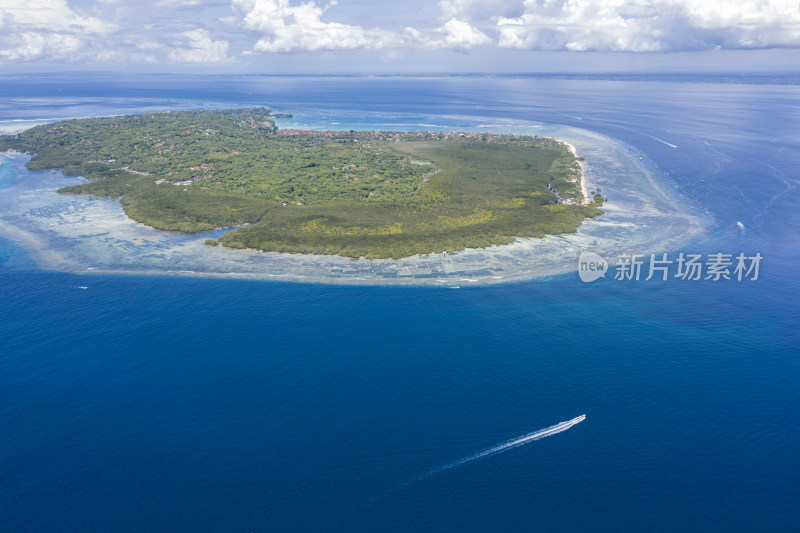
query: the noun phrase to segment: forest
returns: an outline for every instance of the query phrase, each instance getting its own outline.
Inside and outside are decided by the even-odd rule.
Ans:
[[[581,201],[579,163],[562,142],[548,138],[468,132],[417,132],[333,131],[278,129],[274,119],[290,117],[274,114],[267,108],[146,113],[138,115],[71,120],[38,126],[16,135],[0,137],[0,147],[34,154],[27,166],[32,170],[61,169],[64,174],[84,176],[85,182],[58,191],[119,199],[129,218],[161,230],[199,233],[222,227],[232,229],[207,244],[239,248],[373,258],[398,257],[510,243],[517,237],[574,232],[584,219],[601,215],[602,198],[597,194],[588,205]]]

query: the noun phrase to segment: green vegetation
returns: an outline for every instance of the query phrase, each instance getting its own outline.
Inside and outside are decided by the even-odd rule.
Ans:
[[[0,137],[0,150],[14,149],[36,153],[27,166],[33,170],[61,168],[65,174],[84,175],[88,182],[58,191],[119,198],[128,217],[158,229],[195,233],[222,227],[244,226],[223,234],[218,240],[208,239],[206,245],[372,258],[396,257],[509,243],[516,237],[574,232],[583,219],[600,215],[602,198],[598,193],[589,205],[580,204],[579,163],[563,144],[552,139],[493,134],[453,133],[348,132],[276,130],[269,108],[155,113],[123,117],[74,120],[39,126],[17,135]]]

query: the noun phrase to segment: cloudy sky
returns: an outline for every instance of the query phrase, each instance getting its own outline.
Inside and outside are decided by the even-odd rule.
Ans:
[[[620,72],[796,72],[800,59],[800,0],[95,0],[0,0],[0,72],[63,70],[123,70],[130,71],[304,73],[327,72]]]

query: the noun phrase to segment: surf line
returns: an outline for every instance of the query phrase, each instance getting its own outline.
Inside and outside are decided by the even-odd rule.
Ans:
[[[449,469],[480,459],[494,455],[529,443],[538,440],[555,435],[567,430],[581,422],[587,417],[583,414],[570,420],[559,423],[510,440],[469,456],[432,470],[423,475],[418,477],[416,481],[421,481]]]

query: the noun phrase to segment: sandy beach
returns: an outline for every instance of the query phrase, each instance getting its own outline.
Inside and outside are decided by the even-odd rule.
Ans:
[[[588,193],[588,188],[586,184],[585,173],[583,162],[578,155],[577,150],[573,145],[566,141],[559,139],[562,142],[567,146],[577,160],[581,170],[580,175],[580,186],[582,197],[582,201],[583,205],[588,205],[591,200]]]

